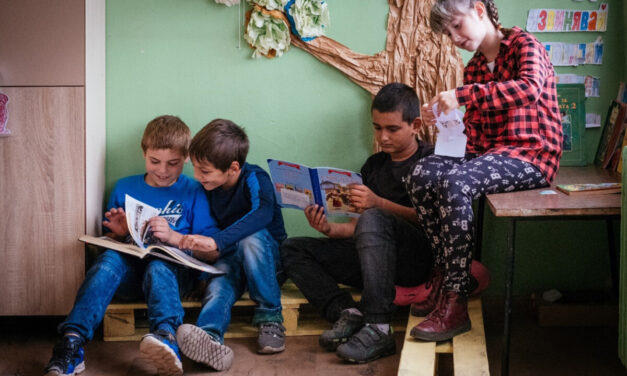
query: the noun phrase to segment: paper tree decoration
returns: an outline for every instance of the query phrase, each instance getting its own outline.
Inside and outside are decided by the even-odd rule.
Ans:
[[[0,93],[0,136],[6,136],[10,134],[11,132],[6,128],[8,120],[8,110],[7,105],[9,100],[8,96],[2,93]]]
[[[443,35],[434,34],[430,29],[428,21],[431,7],[435,0],[388,0],[389,10],[386,45],[385,50],[371,56],[357,53],[334,40],[324,36],[319,37],[309,42],[304,42],[292,37],[292,44],[304,50],[320,60],[337,68],[351,80],[374,95],[385,84],[393,82],[401,82],[415,88],[421,103],[426,103],[438,92],[454,88],[462,84],[463,63],[459,54],[449,38]],[[435,142],[435,127],[422,127],[418,134],[422,140]]]

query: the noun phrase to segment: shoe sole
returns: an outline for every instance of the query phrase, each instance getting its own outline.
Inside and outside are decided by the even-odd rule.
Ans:
[[[349,338],[350,337],[346,337],[335,339],[324,339],[321,337],[319,337],[319,345],[324,349],[327,351],[332,352],[336,351],[338,347],[342,344],[347,342]]]
[[[85,370],[85,363],[84,361],[75,367],[75,369],[73,373],[67,374],[60,373],[55,371],[51,371],[47,372],[44,376],[73,376],[77,375]]]
[[[182,353],[192,360],[196,362],[202,363],[217,371],[221,371],[228,370],[232,364],[234,356],[233,351],[227,346],[214,342],[213,338],[202,329],[196,326],[188,324],[182,324],[177,331],[177,342]]]
[[[433,342],[447,341],[460,334],[470,331],[471,327],[471,322],[469,321],[461,326],[452,330],[445,332],[437,333],[439,332],[424,332],[419,330],[415,327],[410,331],[410,336],[416,339]]]
[[[281,352],[285,350],[285,345],[281,345],[283,346],[277,348],[269,346],[264,346],[263,348],[259,348],[257,349],[257,353],[262,354],[273,354]]]
[[[371,362],[380,358],[390,356],[396,354],[396,348],[395,344],[385,349],[380,353],[368,358],[362,359],[355,359],[344,355],[340,352],[336,352],[336,354],[339,358],[351,363],[362,364],[366,363]]]
[[[182,364],[176,353],[168,346],[153,336],[145,336],[140,343],[140,352],[143,359],[144,359],[156,367],[160,376],[178,376],[183,375],[183,371]]]

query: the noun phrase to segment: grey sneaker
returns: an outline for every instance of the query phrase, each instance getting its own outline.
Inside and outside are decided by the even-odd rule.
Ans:
[[[366,363],[377,359],[383,357],[395,354],[396,350],[396,345],[391,326],[389,333],[384,333],[374,326],[364,325],[359,332],[354,335],[345,343],[339,346],[336,352],[337,356],[347,361],[354,363]]]
[[[183,369],[176,340],[172,334],[164,330],[158,330],[154,333],[150,333],[143,336],[139,346],[141,355],[144,359],[155,366],[160,376],[179,376],[183,375]]]
[[[339,345],[346,342],[354,334],[364,326],[364,320],[362,315],[355,314],[346,309],[341,312],[340,318],[336,321],[331,329],[322,333],[319,338],[319,345],[328,351],[335,351]]]
[[[264,322],[259,324],[258,341],[258,347],[257,352],[263,354],[271,354],[284,351],[285,347],[285,328],[281,323],[275,322]]]
[[[221,371],[228,370],[232,364],[234,356],[233,352],[229,347],[222,344],[217,340],[199,327],[189,324],[183,324],[177,329],[176,338],[181,352],[190,359],[196,362],[202,363],[217,371]]]

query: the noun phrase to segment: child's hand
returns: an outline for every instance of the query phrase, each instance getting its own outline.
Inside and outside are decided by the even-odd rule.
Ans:
[[[433,104],[437,103],[437,107],[438,115],[442,113],[447,114],[451,111],[460,107],[455,94],[455,89],[450,90],[441,92],[432,99],[429,104],[429,108],[433,108]]]
[[[304,212],[309,223],[311,227],[325,235],[328,235],[331,229],[330,225],[327,221],[326,216],[324,213],[324,208],[321,206],[315,205],[311,205],[305,208]]]
[[[123,208],[113,208],[106,212],[105,215],[106,220],[103,221],[103,225],[110,230],[116,236],[122,238],[126,237],[129,233],[128,224],[127,226],[126,216]]]
[[[435,114],[433,113],[433,109],[432,105],[426,103],[422,105],[421,112],[421,117],[422,123],[428,126],[434,126],[435,124]]]
[[[366,186],[357,184],[352,184],[349,186],[350,198],[351,202],[353,206],[361,211],[370,208],[377,207],[379,204],[379,197]]]
[[[175,232],[170,228],[169,224],[165,218],[158,216],[156,216],[149,219],[148,223],[151,228],[153,235],[157,238],[162,242],[168,244],[173,244],[173,239]]]
[[[193,256],[199,259],[212,263],[216,261],[220,254],[217,249],[217,244],[213,238],[200,235],[184,235],[179,242],[178,248],[183,249],[188,249],[194,251]]]

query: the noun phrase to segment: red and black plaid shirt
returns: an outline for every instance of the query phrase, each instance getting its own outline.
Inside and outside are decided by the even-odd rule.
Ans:
[[[464,86],[455,89],[458,103],[467,107],[464,117],[465,129],[468,140],[466,152],[481,155],[490,153],[502,155],[526,161],[536,166],[550,183],[557,171],[562,153],[563,134],[557,98],[555,74],[544,46],[532,35],[516,27],[503,30],[505,35],[501,43],[499,53],[495,60],[494,72],[490,72],[485,56],[477,51],[464,69]]]

